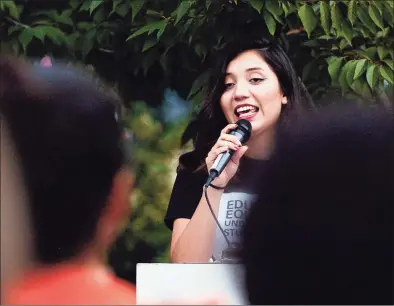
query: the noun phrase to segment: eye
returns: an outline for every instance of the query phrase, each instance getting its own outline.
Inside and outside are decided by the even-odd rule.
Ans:
[[[266,79],[260,78],[251,78],[250,81],[252,84],[258,84],[265,80]]]
[[[231,83],[229,82],[224,84],[225,90],[227,90],[234,86],[234,83]]]

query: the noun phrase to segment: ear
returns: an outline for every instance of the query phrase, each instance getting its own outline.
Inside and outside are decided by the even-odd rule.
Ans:
[[[111,192],[108,198],[107,204],[102,214],[99,224],[98,231],[99,239],[107,245],[113,242],[121,231],[124,225],[129,219],[131,212],[130,197],[132,190],[134,178],[131,172],[127,168],[122,168],[114,176],[112,184]]]
[[[283,96],[282,99],[281,103],[282,101],[282,104],[287,104],[288,101],[286,96]]]
[[[113,179],[112,187],[111,192],[108,203],[108,211],[113,217],[118,218],[118,215],[124,216],[130,208],[129,198],[131,193],[134,179],[132,173],[126,168],[121,168],[115,175]]]

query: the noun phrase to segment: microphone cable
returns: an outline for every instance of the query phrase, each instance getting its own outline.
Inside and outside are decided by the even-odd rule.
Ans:
[[[218,220],[212,208],[207,192],[207,190],[209,186],[215,189],[221,190],[225,189],[224,188],[216,186],[212,184],[205,184],[204,187],[204,192],[205,198],[207,202],[208,206],[213,217],[225,240],[228,246],[228,250],[232,248],[231,244]]]

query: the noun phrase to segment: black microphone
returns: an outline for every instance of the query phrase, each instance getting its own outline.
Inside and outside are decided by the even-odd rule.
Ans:
[[[230,149],[229,150],[218,155],[216,159],[209,172],[209,176],[205,184],[207,188],[215,178],[219,176],[226,166],[231,159],[232,156],[235,151]],[[241,119],[235,123],[239,126],[233,130],[228,134],[235,135],[239,141],[243,144],[248,141],[250,137],[252,128],[251,123],[247,120]]]

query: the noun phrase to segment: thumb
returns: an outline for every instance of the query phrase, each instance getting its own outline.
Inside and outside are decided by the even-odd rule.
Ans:
[[[239,162],[242,157],[248,149],[248,146],[244,145],[246,146],[243,146],[236,151],[232,157],[232,161],[237,164],[239,164]]]

